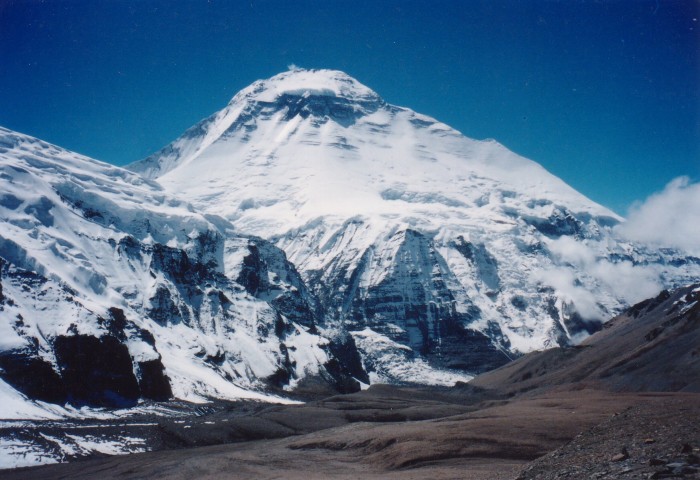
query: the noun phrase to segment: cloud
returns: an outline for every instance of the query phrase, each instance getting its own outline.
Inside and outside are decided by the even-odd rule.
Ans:
[[[555,289],[560,297],[575,304],[576,308],[584,318],[599,318],[602,314],[598,303],[607,304],[612,298],[595,298],[589,291],[592,285],[604,285],[614,298],[633,304],[657,294],[663,287],[664,266],[660,265],[636,265],[629,261],[615,261],[608,258],[609,244],[591,240],[578,240],[568,236],[546,241],[555,264],[551,267],[535,273],[535,279]],[[693,183],[686,177],[679,177],[670,182],[662,191],[635,205],[631,210],[628,220],[616,228],[616,233],[622,238],[637,243],[645,243],[655,247],[674,247],[693,255],[700,255],[700,183]]]
[[[663,191],[653,194],[643,202],[635,205],[631,208],[627,221],[617,227],[618,233],[622,236],[630,240],[651,244],[658,246],[679,248],[693,255],[700,255],[700,183],[692,183],[688,177],[678,177],[670,182]]]
[[[630,261],[612,262],[607,258],[607,244],[585,240],[580,241],[568,236],[563,236],[548,242],[548,248],[559,262],[573,266],[575,270],[594,278],[597,282],[605,284],[616,297],[623,298],[632,304],[654,295],[662,288],[659,278],[660,273],[657,267],[648,265],[633,265]]]
[[[656,295],[662,289],[662,285],[659,280],[660,274],[657,269],[651,266],[637,266],[628,261],[613,263],[606,260],[598,260],[591,268],[590,274],[599,281],[603,283],[613,292],[616,297],[625,299],[629,304],[633,304]]]
[[[583,242],[568,236],[562,236],[560,238],[550,241],[548,245],[549,250],[561,261],[569,263],[576,266],[585,267],[595,262],[596,258],[596,253]]]
[[[569,268],[554,267],[545,270],[533,272],[533,276],[536,280],[548,285],[554,289],[557,296],[568,302],[572,302],[581,316],[586,319],[599,319],[604,315],[597,305],[594,295],[586,289],[577,285],[577,280],[573,272]]]
[[[656,265],[633,265],[630,261],[612,262],[607,258],[607,245],[596,242],[580,241],[567,236],[548,241],[548,247],[559,266],[544,271],[537,279],[554,288],[568,300],[573,302],[581,315],[585,318],[600,318],[601,314],[596,304],[603,299],[594,299],[585,286],[580,281],[585,278],[593,279],[596,284],[603,284],[617,298],[633,304],[657,294],[662,288],[659,278],[661,273]],[[568,265],[562,269],[562,265]]]

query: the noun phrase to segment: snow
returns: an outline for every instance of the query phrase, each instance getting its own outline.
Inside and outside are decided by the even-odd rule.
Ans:
[[[0,322],[0,351],[6,351],[15,349],[19,349],[27,345],[26,339],[17,334],[17,333],[11,326],[9,322]]]
[[[353,332],[353,337],[359,349],[363,354],[365,359],[365,367],[371,366],[369,374],[371,383],[413,383],[443,386],[452,386],[458,382],[468,382],[474,376],[452,371],[442,370],[431,367],[426,361],[421,358],[413,357],[411,349],[394,341],[383,335],[377,333],[367,328],[361,331]]]
[[[35,402],[30,400],[25,396],[21,394],[1,379],[0,380],[0,403],[2,406],[0,410],[0,420],[31,419],[56,419],[61,418],[61,408],[53,405],[46,404],[42,402]]]
[[[263,80],[256,82],[236,95],[232,103],[236,103],[243,98],[254,98],[258,101],[269,102],[274,102],[280,95],[285,94],[304,96],[313,95],[344,97],[352,99],[363,97],[378,99],[378,95],[370,89],[343,72],[330,70],[314,70],[297,69],[282,73],[267,81]]]
[[[35,466],[45,464],[58,463],[60,460],[45,452],[43,448],[39,445],[25,442],[12,440],[11,439],[0,439],[0,469],[6,469]]]
[[[60,436],[43,433],[38,433],[46,444],[42,445],[34,441],[22,440],[11,438],[0,438],[0,469],[8,469],[41,465],[64,462],[71,458],[79,457],[97,453],[108,455],[120,455],[147,451],[146,440],[141,438],[124,435],[111,435],[107,436],[64,434]]]
[[[126,436],[120,436],[114,439],[106,439],[92,435],[82,436],[66,434],[66,437],[74,442],[74,445],[62,445],[65,453],[74,452],[97,452],[108,455],[115,455],[142,452],[146,451],[144,439]]]
[[[679,313],[682,315],[689,311],[690,310],[698,304],[698,300],[691,302],[682,307],[682,308]]]

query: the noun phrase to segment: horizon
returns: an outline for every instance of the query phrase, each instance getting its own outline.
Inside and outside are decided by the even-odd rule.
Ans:
[[[358,3],[349,9],[341,2],[320,5],[309,2],[293,8],[277,1],[243,4],[181,2],[174,6],[162,1],[143,3],[60,1],[45,4],[10,2],[0,6],[0,50],[5,74],[0,76],[0,125],[121,167],[154,153],[202,119],[223,108],[236,93],[257,80],[268,78],[292,66],[341,70],[378,93],[386,101],[435,118],[473,139],[493,138],[515,152],[538,163],[589,198],[627,217],[634,202],[642,202],[684,175],[693,186],[700,176],[700,64],[698,21],[700,3],[656,1],[633,2],[473,2],[438,2],[431,10],[416,2]]]

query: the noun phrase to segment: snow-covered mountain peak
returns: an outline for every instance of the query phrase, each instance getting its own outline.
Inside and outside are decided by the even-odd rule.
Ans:
[[[253,133],[265,125],[268,139],[278,144],[284,142],[285,138],[302,135],[307,128],[319,129],[328,124],[324,131],[334,125],[346,128],[354,124],[360,119],[387,107],[384,101],[373,91],[343,72],[332,70],[314,70],[294,69],[277,75],[267,80],[258,80],[235,95],[226,107],[190,128],[178,139],[158,152],[142,161],[133,164],[129,167],[148,178],[157,178],[181,165],[191,163],[210,146],[230,138],[237,138],[244,143],[253,138]],[[337,144],[341,147],[348,141],[341,136],[337,136]]]
[[[482,223],[483,217],[502,217],[500,224],[507,224],[512,213],[527,204],[531,215],[549,215],[562,208],[615,222],[622,220],[612,212],[582,196],[539,165],[512,152],[494,140],[474,141],[439,121],[406,108],[388,105],[374,92],[343,72],[328,70],[292,70],[254,83],[237,94],[225,108],[202,121],[161,151],[129,167],[149,178],[157,178],[166,188],[185,193],[186,198],[206,210],[234,221],[241,230],[268,238],[308,224],[321,217],[336,218],[336,226],[355,216],[390,218],[396,223],[435,231],[450,227],[451,220],[469,210],[472,223]]]
[[[381,101],[380,97],[375,92],[352,77],[341,71],[322,69],[311,70],[295,68],[264,80],[258,80],[237,94],[230,103],[237,103],[244,99],[262,102],[274,102],[284,96],[292,96],[306,98],[311,96],[332,97],[354,101]]]
[[[567,259],[573,248],[583,244],[589,259],[607,255],[606,238],[621,218],[584,196],[534,162],[512,152],[494,140],[473,140],[435,119],[382,101],[377,94],[342,72],[296,70],[256,82],[239,93],[225,108],[199,123],[155,155],[129,166],[205,211],[227,218],[240,231],[270,239],[283,249],[321,299],[327,316],[357,330],[365,326],[413,349],[432,353],[453,348],[462,327],[469,325],[487,334],[504,348],[522,351],[553,344],[575,335],[581,324],[564,325],[581,312],[585,319],[602,319],[622,304],[618,295],[603,292],[595,303],[584,289],[597,289],[601,279],[582,277]],[[356,337],[361,349],[373,336]]]

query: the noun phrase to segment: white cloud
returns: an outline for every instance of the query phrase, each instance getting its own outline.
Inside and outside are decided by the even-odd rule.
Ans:
[[[650,266],[635,266],[631,262],[627,261],[616,263],[612,263],[606,260],[600,260],[591,266],[590,274],[599,281],[605,284],[618,298],[622,298],[630,304],[633,304],[656,295],[662,288],[659,278],[659,272],[654,268]]]
[[[533,274],[534,278],[539,281],[554,288],[556,295],[565,301],[573,303],[581,316],[586,319],[600,319],[603,315],[597,305],[594,295],[583,287],[577,285],[576,278],[573,272],[567,268],[554,267],[549,269],[538,271]]]
[[[603,285],[614,297],[633,304],[657,294],[663,287],[662,277],[664,273],[661,265],[635,265],[629,261],[612,261],[607,258],[608,246],[593,240],[579,240],[568,236],[547,240],[547,247],[553,255],[554,264],[551,268],[534,273],[535,279],[553,288],[563,300],[573,302],[580,314],[585,318],[600,318],[601,314],[597,300],[588,290],[591,284]],[[675,247],[694,255],[700,255],[700,183],[693,183],[686,177],[679,177],[668,184],[664,190],[651,196],[633,207],[627,221],[616,228],[618,236],[634,242],[646,243],[656,247]]]
[[[674,247],[682,249],[693,255],[700,255],[700,183],[692,183],[688,177],[678,177],[670,182],[661,192],[653,194],[643,202],[635,205],[631,209],[627,221],[616,228],[619,234],[631,240],[667,247]]]
[[[548,245],[549,250],[561,261],[567,262],[576,266],[585,267],[595,262],[596,259],[595,252],[591,249],[583,242],[569,236],[564,236],[550,241]]]
[[[613,263],[604,257],[606,252],[600,252],[601,245],[592,241],[590,245],[583,241],[578,240],[568,236],[563,236],[548,243],[548,247],[558,261],[572,265],[576,270],[590,276],[600,283],[604,284],[617,298],[621,298],[632,304],[654,295],[662,288],[659,278],[659,273],[655,267],[651,266],[634,265],[628,261]],[[550,285],[563,291],[563,278],[558,278],[559,282],[555,286],[549,281]],[[575,287],[574,277],[567,288],[569,292]]]

